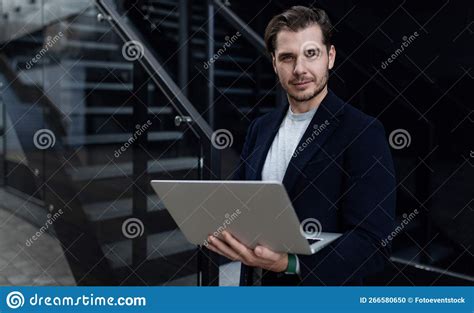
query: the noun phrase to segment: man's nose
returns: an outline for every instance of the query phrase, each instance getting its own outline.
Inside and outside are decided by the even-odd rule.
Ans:
[[[299,57],[296,60],[294,69],[293,73],[298,76],[306,73],[306,69],[304,61],[304,59]]]

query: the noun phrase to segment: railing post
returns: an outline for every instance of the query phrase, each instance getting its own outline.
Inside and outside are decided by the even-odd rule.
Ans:
[[[182,93],[186,96],[188,96],[188,90],[187,86],[189,78],[189,43],[190,41],[188,37],[189,23],[189,15],[188,0],[179,0],[179,26],[178,47],[179,51],[178,74],[178,84],[181,89]]]
[[[7,172],[5,158],[7,146],[6,143],[6,110],[5,105],[3,101],[3,91],[4,89],[3,82],[0,82],[0,124],[0,138],[2,139],[0,144],[2,145],[2,152],[0,155],[0,163],[1,161],[0,170],[0,176],[2,177],[0,181],[0,186],[4,186],[6,183],[6,176],[5,176]]]
[[[214,62],[209,62],[208,73],[207,77],[208,83],[208,107],[207,105],[208,113],[208,123],[210,127],[214,130],[214,114],[215,116],[214,107],[214,85],[215,87],[214,72],[215,68],[214,66]],[[212,0],[208,0],[207,5],[208,20],[207,25],[207,32],[209,37],[207,41],[207,62],[213,58],[215,48],[214,45],[214,40],[215,36],[214,31],[214,14],[214,5]]]
[[[219,283],[219,256],[206,248],[201,246],[199,249],[198,260],[198,269],[199,273],[198,278],[198,286],[217,286]],[[220,151],[214,148],[211,142],[205,141],[202,146],[202,154],[204,157],[202,176],[202,180],[219,180],[221,175],[220,172]]]
[[[145,192],[148,188],[149,181],[148,176],[148,154],[145,150],[147,146],[148,138],[148,127],[133,141],[132,164],[133,162],[132,213],[133,217],[137,218],[145,225],[143,235],[132,240],[132,266],[134,269],[145,262],[147,257],[147,214],[147,197]],[[148,76],[139,62],[135,61],[133,64],[133,88],[132,92],[133,106],[133,118],[132,135],[139,128],[141,129],[144,124],[147,123],[148,113]]]

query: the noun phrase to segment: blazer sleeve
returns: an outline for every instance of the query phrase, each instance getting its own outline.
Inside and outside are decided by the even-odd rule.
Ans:
[[[392,158],[387,142],[382,124],[377,119],[371,119],[362,132],[356,137],[351,145],[346,148],[344,157],[345,169],[349,174],[345,188],[346,193],[339,205],[343,235],[325,248],[313,255],[299,255],[302,285],[329,285],[360,284],[362,278],[369,274],[382,270],[390,254],[390,244],[382,246],[382,240],[387,237],[393,229],[396,201],[396,181]]]

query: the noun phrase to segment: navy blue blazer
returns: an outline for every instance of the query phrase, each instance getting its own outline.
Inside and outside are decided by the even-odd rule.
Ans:
[[[390,244],[382,246],[382,241],[393,230],[396,200],[396,181],[392,158],[382,124],[376,119],[365,114],[339,98],[330,90],[319,107],[297,147],[284,176],[283,183],[301,222],[309,218],[316,218],[321,224],[323,232],[339,232],[343,234],[340,238],[319,252],[311,256],[299,255],[301,275],[288,275],[263,270],[262,285],[361,285],[366,275],[375,273],[383,268],[390,254]],[[288,102],[280,107],[254,120],[249,126],[239,164],[234,175],[234,180],[262,180],[261,173],[266,156],[288,108]],[[252,285],[252,268],[242,265],[240,285]]]

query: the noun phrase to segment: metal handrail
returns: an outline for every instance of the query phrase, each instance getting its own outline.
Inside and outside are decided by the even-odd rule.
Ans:
[[[117,34],[126,42],[136,42],[140,43],[140,49],[141,57],[136,60],[134,65],[140,65],[150,77],[181,116],[183,120],[174,120],[178,124],[183,121],[187,122],[192,121],[189,125],[192,131],[200,140],[201,145],[200,149],[200,153],[203,157],[200,161],[200,175],[202,179],[220,179],[220,163],[221,153],[213,143],[213,132],[210,126],[199,113],[165,70],[141,36],[139,31],[131,24],[129,19],[121,15],[118,11],[113,0],[96,0],[98,10],[104,15],[103,18],[108,21]],[[214,261],[210,261],[214,258],[209,251],[203,248],[198,248],[198,285],[214,285],[219,281],[214,278],[218,275],[218,267]]]
[[[145,70],[150,76],[166,97],[174,106],[180,115],[187,115],[191,117],[193,124],[198,127],[190,127],[201,138],[207,139],[204,141],[210,144],[213,131],[209,125],[190,102],[160,63],[149,47],[145,43],[138,30],[130,23],[129,19],[118,12],[116,5],[113,0],[96,0],[97,6],[100,12],[106,16],[105,20],[109,22],[114,29],[124,42],[131,41],[137,42],[141,44],[141,57],[136,60]]]

